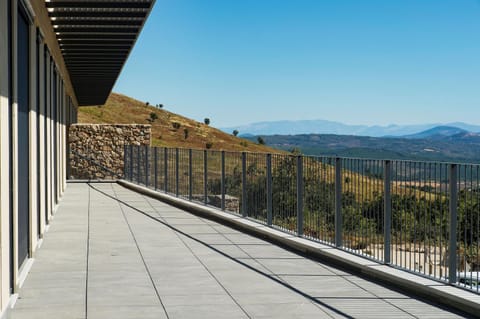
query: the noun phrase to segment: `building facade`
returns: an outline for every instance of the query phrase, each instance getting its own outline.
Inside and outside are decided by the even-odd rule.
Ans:
[[[78,106],[104,104],[124,64],[153,5],[153,0],[83,1],[61,0],[0,0],[0,267],[0,306],[2,312],[6,309],[27,274],[38,247],[66,187],[67,134],[68,126],[76,121]]]

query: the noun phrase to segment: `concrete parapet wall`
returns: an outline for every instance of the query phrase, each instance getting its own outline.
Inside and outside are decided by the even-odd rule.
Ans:
[[[123,176],[124,168],[124,145],[150,145],[151,139],[151,126],[142,124],[132,124],[128,125],[120,124],[72,124],[69,129],[68,139],[69,151],[69,167],[68,171],[70,179],[111,179],[115,177],[110,171],[118,175]]]

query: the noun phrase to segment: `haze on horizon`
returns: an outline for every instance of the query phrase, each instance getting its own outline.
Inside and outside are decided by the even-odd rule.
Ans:
[[[349,124],[372,125],[439,123],[464,122],[480,125],[480,40],[480,0],[286,0],[282,1],[264,0],[225,1],[221,0],[158,0],[152,13],[113,90],[153,104],[162,103],[168,110],[202,121],[206,117],[210,118],[213,126],[224,127],[264,121],[321,119]]]

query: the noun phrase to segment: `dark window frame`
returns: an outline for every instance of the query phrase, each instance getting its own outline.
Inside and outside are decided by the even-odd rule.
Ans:
[[[16,79],[17,91],[17,150],[18,156],[17,161],[17,183],[16,188],[18,200],[17,205],[17,269],[21,269],[23,265],[31,256],[31,249],[30,244],[31,238],[30,229],[31,225],[30,216],[30,193],[31,189],[30,180],[30,161],[29,157],[31,141],[30,140],[30,128],[29,113],[31,109],[31,72],[32,68],[31,61],[31,34],[32,20],[30,15],[23,2],[19,1],[16,12],[17,16],[17,33],[16,37],[17,43],[17,75]],[[24,82],[20,84],[22,72],[20,60],[21,50],[21,44],[25,44],[25,50],[26,56],[21,57],[27,61],[26,66]],[[25,23],[26,31],[24,35],[26,39],[19,39],[22,35],[20,29],[21,19]],[[20,194],[24,194],[25,190],[21,188],[28,188],[26,198],[20,199]],[[26,124],[26,128],[21,128],[22,119]],[[23,147],[27,154],[20,154]],[[27,142],[21,144],[22,136]],[[24,98],[23,104],[21,99]]]

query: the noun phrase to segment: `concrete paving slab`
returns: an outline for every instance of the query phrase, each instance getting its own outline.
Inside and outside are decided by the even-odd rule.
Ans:
[[[61,306],[57,305],[51,306],[43,306],[39,305],[34,308],[18,308],[16,307],[14,311],[11,311],[6,314],[6,319],[49,319],[53,318],[76,319],[86,319],[85,307],[83,305],[79,306],[73,305],[67,305]]]
[[[225,304],[217,305],[213,306],[208,304],[202,305],[191,305],[171,306],[166,309],[169,315],[169,318],[188,319],[223,319],[227,318],[236,319],[251,318],[235,304]]]
[[[93,306],[89,307],[87,318],[92,319],[104,319],[108,318],[121,319],[130,319],[134,318],[151,319],[159,319],[168,318],[162,306],[144,306],[122,305],[116,305],[114,306]]]

